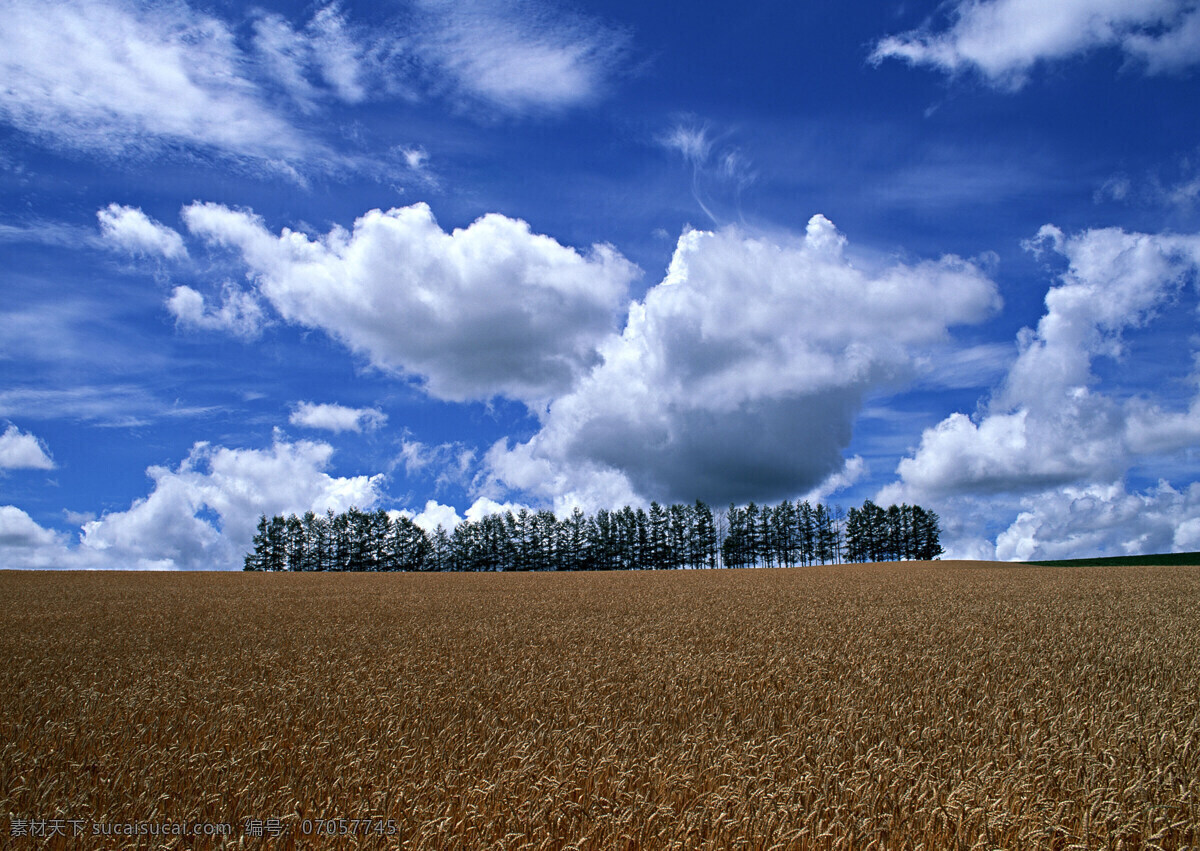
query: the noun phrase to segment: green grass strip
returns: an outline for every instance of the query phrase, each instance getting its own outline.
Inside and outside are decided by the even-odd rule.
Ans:
[[[1087,566],[1142,566],[1146,565],[1191,566],[1200,565],[1200,552],[1158,554],[1131,556],[1103,557],[1062,560],[1040,561],[1030,561],[1025,564],[1039,566],[1062,567]]]

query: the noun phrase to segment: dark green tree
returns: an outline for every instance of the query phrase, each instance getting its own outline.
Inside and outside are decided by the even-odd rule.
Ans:
[[[718,549],[717,528],[712,511],[703,501],[697,500],[694,506],[695,527],[694,536],[695,542],[693,567],[712,568],[717,567]]]
[[[260,516],[252,543],[252,550],[244,557],[244,571],[260,571],[267,570],[269,562],[268,525],[268,520],[265,514]]]

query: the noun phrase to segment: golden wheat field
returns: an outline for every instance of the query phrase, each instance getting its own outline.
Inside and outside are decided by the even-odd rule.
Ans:
[[[1035,568],[947,562],[766,570],[567,574],[177,574],[1,572],[0,845],[17,848],[291,847],[438,848],[1082,848],[1200,848],[1200,568]],[[229,824],[226,836],[161,836],[154,830]]]

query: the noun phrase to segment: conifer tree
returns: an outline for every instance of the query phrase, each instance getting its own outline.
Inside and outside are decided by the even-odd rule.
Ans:
[[[652,501],[648,514],[650,554],[650,565],[652,569],[663,569],[668,560],[668,522],[665,510],[657,501]]]
[[[749,550],[746,510],[731,504],[727,512],[728,531],[721,547],[722,557],[726,567],[735,568],[744,567],[753,560]]]
[[[667,510],[667,540],[666,557],[663,565],[664,569],[673,569],[689,565],[691,561],[689,557],[689,546],[692,536],[692,530],[693,520],[691,516],[691,507],[683,504],[672,503]]]
[[[744,530],[745,542],[743,548],[747,564],[751,566],[758,564],[761,558],[761,540],[759,524],[760,509],[755,502],[751,501],[746,508],[744,514]]]
[[[579,506],[573,509],[571,517],[564,523],[564,531],[558,569],[563,570],[583,570],[586,561],[587,539],[587,517]]]
[[[651,551],[649,520],[647,513],[643,508],[638,507],[635,512],[635,535],[634,556],[637,569],[649,569],[653,567],[653,562]]]
[[[695,526],[695,567],[712,568],[716,567],[717,557],[717,530],[712,511],[703,501],[697,500],[694,506]]]
[[[251,552],[244,557],[244,571],[259,571],[266,570],[269,561],[268,554],[268,520],[265,514],[261,514],[257,525],[256,533],[253,539]]]

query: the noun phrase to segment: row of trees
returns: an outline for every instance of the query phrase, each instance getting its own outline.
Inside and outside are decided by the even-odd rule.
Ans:
[[[245,570],[336,571],[484,571],[658,569],[809,565],[817,563],[935,558],[940,555],[938,516],[917,506],[891,506],[885,510],[870,501],[848,512],[818,504],[785,501],[774,507],[751,505],[715,512],[699,500],[693,505],[651,503],[649,509],[627,507],[612,511],[602,509],[590,517],[577,507],[570,517],[560,520],[551,511],[522,510],[490,515],[476,521],[461,521],[451,532],[440,526],[430,535],[405,515],[355,509],[340,513],[261,517],[250,553],[245,556]]]
[[[845,524],[846,551],[845,556],[848,561],[863,562],[910,560],[930,560],[942,555],[938,514],[914,505],[891,505],[886,510],[868,500],[861,509],[850,508]]]

